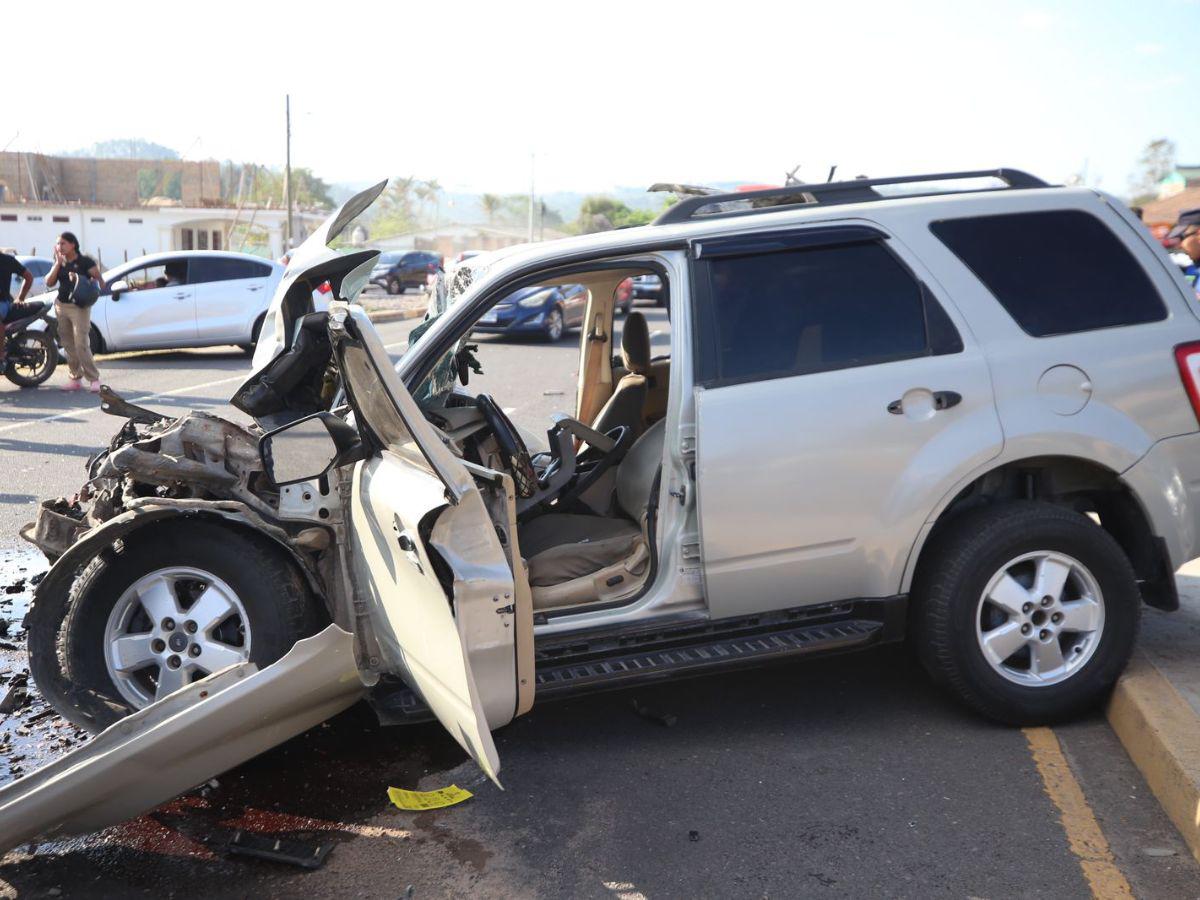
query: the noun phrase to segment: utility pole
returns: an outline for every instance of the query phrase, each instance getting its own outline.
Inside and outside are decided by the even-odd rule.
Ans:
[[[286,209],[286,216],[285,253],[290,253],[292,248],[293,230],[293,223],[291,189],[290,142],[291,135],[290,126],[290,94],[285,96],[286,132],[286,147],[284,193],[284,197]]]
[[[530,157],[531,161],[530,176],[529,210],[528,221],[528,241],[532,243],[534,240],[534,214],[535,192],[535,153],[531,152]]]

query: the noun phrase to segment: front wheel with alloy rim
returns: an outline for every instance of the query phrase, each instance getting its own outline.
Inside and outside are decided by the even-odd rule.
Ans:
[[[961,514],[936,533],[922,556],[913,587],[913,637],[925,668],[939,682],[983,714],[1006,723],[1029,724],[1057,721],[1087,712],[1105,697],[1130,658],[1139,626],[1141,602],[1136,577],[1121,547],[1102,527],[1078,512],[1044,503],[1023,501],[998,503]]]
[[[544,324],[544,336],[547,341],[554,342],[560,340],[564,332],[564,326],[563,315],[561,309],[554,307],[546,316]]]
[[[270,539],[193,518],[154,526],[153,533],[139,532],[125,539],[119,552],[94,560],[77,578],[59,637],[64,673],[89,708],[84,710],[99,729],[164,697],[200,678],[246,660],[263,667],[281,658],[297,640],[314,634],[327,620],[301,572]]]

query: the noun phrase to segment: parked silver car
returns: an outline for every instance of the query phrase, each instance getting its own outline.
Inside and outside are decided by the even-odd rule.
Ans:
[[[105,395],[106,408],[129,421],[90,466],[78,499],[49,501],[24,533],[54,560],[29,617],[30,670],[56,710],[103,735],[55,763],[0,790],[0,845],[93,829],[165,800],[366,697],[386,723],[436,717],[492,779],[500,768],[491,733],[541,701],[589,690],[910,638],[932,676],[977,712],[1007,723],[1044,722],[1078,714],[1101,701],[1131,656],[1142,604],[1176,608],[1174,570],[1200,553],[1200,321],[1195,298],[1162,251],[1121,203],[1092,189],[1051,187],[1021,171],[995,171],[810,185],[682,200],[652,225],[492,253],[438,281],[428,317],[395,370],[357,299],[378,254],[326,248],[384,187],[356,196],[298,251],[275,295],[248,379],[231,401],[258,423],[248,428],[203,412],[172,419]],[[478,320],[517,288],[570,280],[589,291],[575,413],[546,423],[548,450],[532,453],[499,400],[467,390],[478,348],[467,341]],[[622,279],[644,273],[660,277],[672,307],[671,358],[651,358],[646,319],[632,312],[614,347],[613,296]],[[312,287],[328,279],[337,298],[327,314],[312,311]]]
[[[90,342],[94,353],[166,348],[185,348],[233,344],[252,350],[284,268],[280,263],[243,253],[212,251],[176,251],[146,255],[127,261],[103,273],[105,287],[92,309]],[[53,292],[35,298],[53,304]]]

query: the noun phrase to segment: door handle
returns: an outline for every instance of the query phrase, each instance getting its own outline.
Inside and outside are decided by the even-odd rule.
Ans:
[[[953,391],[937,391],[932,393],[935,411],[948,409],[959,404],[962,400],[961,394]],[[897,415],[903,414],[903,399],[897,399],[887,404],[887,411],[892,414]]]
[[[178,293],[172,296],[176,299],[185,299],[188,295],[185,293]]]
[[[258,285],[256,286],[252,286],[247,289],[250,291],[257,291],[262,290],[262,285]]]

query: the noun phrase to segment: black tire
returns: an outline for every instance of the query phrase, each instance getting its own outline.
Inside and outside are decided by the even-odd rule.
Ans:
[[[302,574],[282,550],[266,537],[212,522],[189,518],[161,523],[126,538],[119,552],[94,559],[74,581],[58,640],[63,672],[98,731],[136,710],[122,695],[108,673],[103,642],[109,615],[126,589],[147,573],[173,566],[201,569],[221,579],[235,591],[245,609],[251,636],[249,659],[261,668],[281,658],[298,640],[316,633],[330,620]]]
[[[391,277],[387,282],[386,290],[388,294],[397,295],[404,292],[404,285],[397,277]]]
[[[102,337],[97,327],[93,323],[89,330],[89,348],[93,355],[105,353],[106,347]]]
[[[4,367],[4,375],[11,382],[22,387],[36,387],[50,378],[58,365],[58,355],[56,343],[49,333],[42,331],[26,331],[9,339]],[[28,354],[19,358],[17,353]]]
[[[251,342],[244,344],[238,344],[239,348],[247,355],[253,355],[265,320],[265,313],[257,318],[252,327],[251,336]]]
[[[1141,600],[1135,574],[1122,549],[1110,535],[1090,519],[1067,508],[1031,501],[1000,502],[956,516],[937,531],[922,556],[913,585],[912,637],[920,660],[933,679],[983,715],[1006,724],[1025,725],[1050,723],[1086,714],[1106,697],[1131,656],[1140,624]],[[1072,557],[1088,570],[1103,594],[1104,622],[1100,638],[1090,658],[1062,681],[1035,687],[1011,682],[991,667],[979,645],[976,628],[980,599],[991,578],[1009,561],[1035,551],[1051,551]]]
[[[556,342],[562,338],[566,331],[566,327],[562,309],[556,306],[547,314],[543,328],[543,339],[548,342]]]

